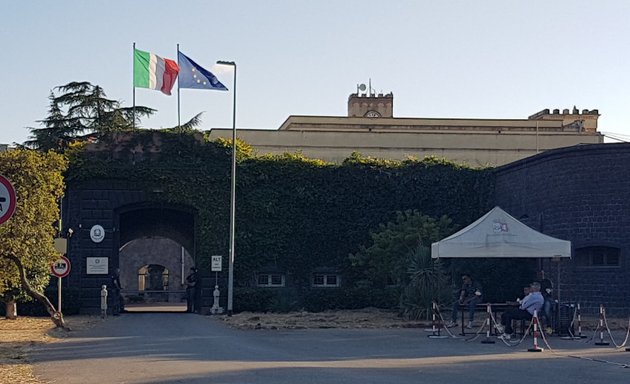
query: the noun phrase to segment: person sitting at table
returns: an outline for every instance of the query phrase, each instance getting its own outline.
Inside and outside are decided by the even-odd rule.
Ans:
[[[537,282],[530,283],[530,293],[522,299],[519,308],[511,308],[505,311],[501,316],[501,325],[497,325],[497,331],[502,334],[499,338],[509,341],[513,332],[512,325],[512,320],[531,320],[535,311],[540,312],[544,304],[544,299],[540,291],[541,285]]]
[[[464,305],[468,307],[469,319],[467,327],[469,329],[473,328],[474,315],[477,304],[481,303],[483,299],[482,292],[482,288],[481,284],[473,280],[471,275],[468,273],[461,274],[462,280],[462,285],[459,291],[459,297],[454,301],[452,311],[452,320],[446,325],[448,328],[458,326],[457,321],[459,305]]]
[[[523,288],[523,298],[527,296],[530,292],[530,287],[528,286],[524,287]],[[516,301],[516,302],[520,304],[522,300],[521,298],[517,298]]]
[[[545,332],[549,334],[553,333],[552,320],[552,311],[554,300],[552,295],[553,289],[553,284],[549,278],[545,278],[545,274],[544,270],[537,271],[537,278],[535,281],[540,283],[541,289],[541,293],[545,301],[543,307],[541,311],[541,318],[542,322],[545,326]]]

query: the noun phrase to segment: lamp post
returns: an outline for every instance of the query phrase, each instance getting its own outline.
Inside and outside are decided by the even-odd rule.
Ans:
[[[231,188],[230,211],[229,253],[228,276],[227,309],[228,316],[231,316],[233,312],[233,278],[235,254],[235,219],[236,197],[236,77],[237,67],[235,61],[221,61],[221,60],[216,63],[220,65],[232,66],[234,71],[233,86],[233,105],[232,128],[232,150],[231,173]]]

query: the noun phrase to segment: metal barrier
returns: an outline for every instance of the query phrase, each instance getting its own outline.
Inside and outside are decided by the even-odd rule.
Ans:
[[[145,290],[143,291],[122,289],[121,293],[124,298],[126,303],[185,303],[187,295],[186,290]]]

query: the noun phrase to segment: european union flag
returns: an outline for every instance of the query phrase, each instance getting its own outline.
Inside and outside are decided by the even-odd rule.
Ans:
[[[181,52],[178,52],[178,58],[180,70],[178,80],[179,88],[206,89],[225,91],[228,91],[227,87],[223,84],[209,71],[200,66]]]

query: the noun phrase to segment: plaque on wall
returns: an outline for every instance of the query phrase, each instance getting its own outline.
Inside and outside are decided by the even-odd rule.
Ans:
[[[90,230],[90,236],[91,240],[95,243],[99,243],[102,242],[105,236],[105,232],[104,228],[100,225],[94,225]]]
[[[108,257],[86,257],[86,274],[108,274]]]

